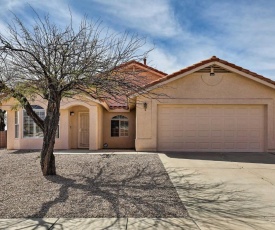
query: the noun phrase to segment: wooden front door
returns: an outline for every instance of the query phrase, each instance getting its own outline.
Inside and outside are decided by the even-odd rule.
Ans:
[[[81,148],[89,148],[89,113],[85,112],[80,112],[79,115],[79,128],[78,143],[78,147]]]

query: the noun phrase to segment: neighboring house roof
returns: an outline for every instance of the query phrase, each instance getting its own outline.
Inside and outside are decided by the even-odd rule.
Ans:
[[[119,66],[118,68],[123,68],[134,64],[135,65],[139,66],[140,67],[145,68],[159,74],[163,76],[165,76],[168,74],[166,73],[165,73],[152,67],[145,64],[143,64],[137,61],[133,60],[130,61],[125,63]]]
[[[133,65],[135,68],[139,68],[142,69],[142,73],[146,72],[151,73],[152,73],[156,76],[153,78],[157,78],[159,79],[164,77],[167,76],[167,73],[165,73],[156,69],[145,64],[143,64],[134,60],[127,62],[117,67],[117,69],[131,68]],[[105,102],[108,106],[110,110],[121,109],[127,110],[129,109],[127,97],[126,96],[124,97],[120,97],[115,100],[109,99],[110,100],[105,100]],[[145,86],[153,81],[150,75],[146,76],[146,73],[145,76],[143,76],[144,79],[142,80]]]
[[[161,83],[165,83],[165,81],[167,81],[176,77],[180,75],[188,72],[192,72],[192,71],[209,63],[209,64],[214,62],[223,64],[234,69],[244,73],[247,74],[251,75],[251,76],[264,81],[273,85],[275,85],[275,82],[272,80],[256,73],[243,68],[234,64],[218,58],[216,56],[212,56],[211,58],[204,60],[200,62],[187,67],[168,75],[162,78],[150,83],[147,86],[146,84],[146,88],[151,88],[149,87],[155,86]]]

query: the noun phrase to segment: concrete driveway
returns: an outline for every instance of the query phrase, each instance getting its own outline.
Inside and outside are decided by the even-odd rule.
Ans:
[[[187,209],[194,224],[193,229],[275,229],[275,155],[268,153],[160,153],[159,155],[170,177]]]

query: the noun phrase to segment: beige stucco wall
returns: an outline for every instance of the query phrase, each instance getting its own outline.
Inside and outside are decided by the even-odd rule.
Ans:
[[[133,110],[130,112],[108,112],[106,109],[103,113],[104,121],[103,120],[104,125],[103,132],[103,143],[107,143],[108,144],[108,148],[118,148],[125,149],[134,148],[135,146],[135,134],[136,130],[135,125],[135,118],[136,112],[137,111]],[[128,118],[129,130],[129,136],[127,137],[111,137],[111,120],[114,116],[118,116],[116,115],[122,115]]]
[[[74,99],[64,99],[61,104],[60,115],[59,133],[60,132],[59,138],[56,138],[55,149],[63,149],[78,148],[77,140],[78,142],[78,116],[79,112],[89,112],[90,119],[89,136],[89,149],[94,150],[99,149],[103,142],[102,125],[103,117],[102,106],[97,103],[87,99],[83,98],[78,98]],[[15,138],[15,112],[14,105],[18,103],[13,99],[2,103],[1,108],[7,111],[7,149],[41,149],[42,145],[42,138],[23,138],[23,112],[22,108],[18,108],[20,120],[19,131],[19,138]],[[46,102],[40,98],[38,98],[30,104],[34,105],[38,105],[46,109]],[[72,111],[76,114],[73,116],[69,116]]]
[[[7,149],[41,149],[42,145],[42,138],[29,138],[23,137],[23,110],[19,108],[19,116],[20,120],[19,131],[19,137],[15,139],[15,111],[13,110],[7,110],[7,123],[8,121],[7,128],[7,137],[8,135],[7,142]],[[62,123],[60,123],[60,128],[59,130],[60,134],[60,138],[56,138],[55,143],[55,148],[58,149],[67,149],[68,147],[68,128],[65,124],[67,123],[67,119],[64,118],[67,116],[67,111],[61,110],[60,112],[60,116],[62,119]]]
[[[193,73],[182,77],[165,85],[163,88],[152,90],[155,92],[161,92],[166,94],[170,98],[161,99],[157,100],[138,97],[137,100],[143,102],[147,101],[148,105],[146,112],[142,106],[137,106],[136,111],[137,130],[136,139],[136,151],[157,151],[157,119],[158,121],[157,110],[159,104],[243,104],[257,104],[264,105],[266,109],[266,118],[265,151],[275,151],[275,138],[274,131],[275,118],[274,109],[275,89],[235,73],[216,73],[215,77],[211,77],[206,73]]]

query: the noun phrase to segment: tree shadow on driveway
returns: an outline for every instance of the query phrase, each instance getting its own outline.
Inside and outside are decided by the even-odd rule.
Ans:
[[[184,204],[187,209],[191,219],[202,229],[275,229],[275,204],[273,203],[262,202],[262,197],[260,197],[245,186],[238,186],[225,182],[218,182],[211,179],[195,169],[176,169],[172,167],[166,167],[171,179],[176,188],[179,195]],[[269,194],[273,194],[271,190]]]

